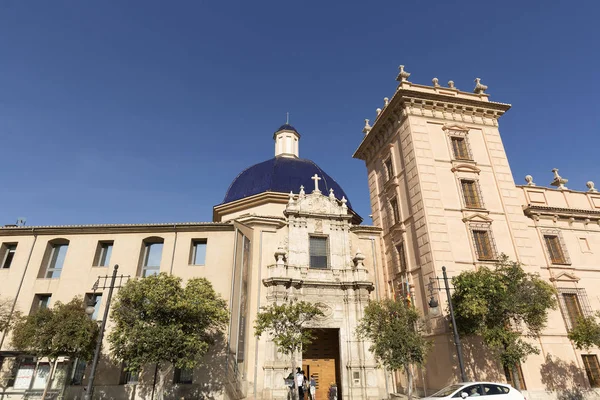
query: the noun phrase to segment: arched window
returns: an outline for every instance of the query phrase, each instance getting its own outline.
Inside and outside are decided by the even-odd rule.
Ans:
[[[160,268],[164,239],[160,237],[150,237],[143,240],[143,242],[140,260],[140,276],[144,277],[152,275],[156,275],[160,272]]]
[[[53,279],[60,278],[65,260],[69,244],[69,240],[62,238],[58,238],[49,241],[46,249],[38,277],[39,278],[48,278]]]

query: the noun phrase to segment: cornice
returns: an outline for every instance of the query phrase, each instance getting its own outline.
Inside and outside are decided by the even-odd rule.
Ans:
[[[269,203],[282,204],[287,204],[289,198],[289,194],[277,192],[272,192],[268,191],[227,203],[220,204],[213,207],[213,220],[219,223],[222,219],[223,215],[239,211]]]
[[[176,232],[209,231],[233,231],[235,227],[230,223],[192,222],[186,223],[160,223],[138,224],[103,224],[81,225],[45,226],[13,227],[0,227],[0,236],[24,236],[35,235],[94,234],[117,233]]]
[[[472,124],[497,126],[497,119],[510,109],[511,105],[502,103],[454,96],[435,92],[429,92],[406,89],[399,89],[394,95],[388,106],[379,114],[373,125],[353,155],[354,158],[368,160],[387,142],[387,138],[393,134],[392,128],[399,126],[409,115],[423,116],[463,124]]]
[[[376,234],[380,235],[383,230],[382,228],[374,226],[368,225],[355,225],[350,228],[350,231],[356,234]]]
[[[550,216],[554,218],[579,219],[586,221],[594,221],[600,223],[600,210],[577,209],[573,208],[565,208],[537,205],[528,204],[523,206],[523,210],[525,215],[535,220],[539,219],[540,216]]]

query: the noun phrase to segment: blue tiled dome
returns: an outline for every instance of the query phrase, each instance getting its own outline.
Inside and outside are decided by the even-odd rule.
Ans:
[[[314,189],[314,181],[310,178],[316,174],[322,178],[319,182],[319,188],[324,195],[328,195],[330,189],[334,189],[334,194],[337,199],[344,197],[348,198],[342,188],[314,162],[306,159],[282,157],[276,157],[252,166],[240,173],[231,184],[225,196],[223,204],[268,191],[286,193],[291,192],[298,193],[302,184],[305,188],[306,193],[311,193]],[[346,206],[352,208],[349,201]]]

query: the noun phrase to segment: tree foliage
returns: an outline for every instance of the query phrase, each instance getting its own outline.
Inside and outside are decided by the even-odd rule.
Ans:
[[[372,343],[369,349],[374,355],[379,364],[391,370],[404,370],[408,377],[408,397],[412,399],[412,375],[411,364],[423,365],[431,343],[426,340],[422,334],[420,327],[421,320],[420,315],[416,308],[407,304],[404,300],[385,299],[378,301],[372,301],[364,308],[364,316],[358,325],[356,333],[359,338],[368,340]]]
[[[457,327],[461,335],[479,335],[487,347],[494,351],[503,365],[510,368],[523,361],[531,354],[538,354],[540,349],[523,339],[523,337],[537,337],[546,326],[549,310],[556,308],[555,289],[537,275],[524,272],[521,263],[511,261],[506,255],[502,255],[493,269],[482,267],[476,271],[465,271],[451,280],[455,290],[452,296]]]
[[[305,329],[310,321],[314,320],[315,317],[324,316],[323,312],[318,304],[314,304],[304,301],[291,301],[280,305],[272,304],[264,308],[258,313],[255,323],[255,336],[259,337],[264,333],[268,334],[281,352],[285,354],[292,355],[303,347],[311,343],[314,338],[309,328]]]
[[[99,329],[97,323],[91,320],[85,312],[85,304],[81,298],[77,297],[67,303],[58,302],[51,308],[41,308],[27,316],[21,317],[16,321],[12,333],[12,345],[17,349],[37,357],[47,357],[54,360],[61,356],[90,360],[93,356]]]
[[[191,278],[183,288],[181,278],[161,273],[161,274],[127,282],[119,291],[115,299],[111,316],[115,324],[108,339],[113,357],[121,361],[125,361],[129,370],[139,371],[144,364],[153,363],[169,363],[178,368],[193,369],[214,342],[215,335],[223,331],[228,321],[227,303],[214,290],[211,283],[205,278]]]
[[[281,353],[286,354],[291,356],[291,370],[293,375],[296,368],[295,361],[295,356],[296,352],[301,350],[303,346],[309,345],[314,338],[311,330],[307,328],[312,320],[317,317],[322,317],[324,314],[319,304],[315,304],[304,301],[291,301],[279,305],[275,304],[271,304],[263,308],[257,315],[254,327],[256,338],[265,334],[269,335]],[[296,398],[298,391],[296,378],[293,381],[293,396]]]
[[[573,341],[578,349],[583,350],[587,350],[593,346],[600,347],[600,324],[598,320],[600,317],[600,312],[598,312],[594,315],[590,316],[580,316],[568,334],[569,339]]]

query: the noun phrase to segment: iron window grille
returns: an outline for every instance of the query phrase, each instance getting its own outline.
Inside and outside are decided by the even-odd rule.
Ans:
[[[541,232],[543,234],[546,250],[550,260],[552,264],[567,265],[571,264],[570,258],[569,258],[566,246],[561,233],[559,229],[542,229]]]
[[[564,316],[568,331],[576,326],[578,317],[592,315],[592,311],[585,289],[581,288],[558,288],[558,292],[559,304]]]
[[[461,186],[463,194],[464,203],[466,208],[475,208],[480,209],[484,208],[483,198],[481,192],[480,186],[478,181],[469,179],[461,179]]]
[[[472,161],[473,159],[467,132],[457,131],[450,131],[449,134],[452,150],[454,160],[461,160]]]
[[[391,156],[385,160],[384,163],[386,174],[386,181],[387,181],[391,180],[394,176],[395,175],[392,161]]]
[[[483,261],[492,261],[497,260],[498,254],[494,238],[491,229],[490,224],[484,223],[471,223],[469,225],[476,254],[478,260]]]

